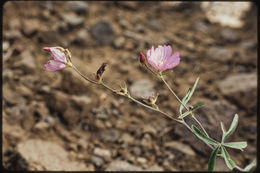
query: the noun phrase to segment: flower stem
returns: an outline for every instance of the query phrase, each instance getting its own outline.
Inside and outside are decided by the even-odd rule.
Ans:
[[[71,67],[82,77],[89,82],[96,84],[98,84],[98,83],[88,78],[81,73],[71,62]]]
[[[168,83],[164,80],[163,75],[160,74],[159,76],[160,78],[165,84],[171,92],[175,97],[184,107],[188,112],[189,110],[186,105],[182,103],[182,102],[179,98],[171,88]],[[202,129],[207,136],[208,137],[210,136],[208,134],[202,125],[197,119],[195,116],[196,115],[192,116],[192,117],[198,124]]]

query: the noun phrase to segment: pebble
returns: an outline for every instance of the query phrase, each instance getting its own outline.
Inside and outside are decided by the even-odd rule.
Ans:
[[[99,148],[95,148],[93,154],[95,154],[95,155],[103,158],[107,161],[111,160],[111,154],[110,150]]]
[[[91,156],[91,161],[96,167],[100,167],[104,165],[104,160],[101,158],[97,156]]]
[[[116,160],[114,161],[113,161],[109,164],[105,170],[106,171],[143,171],[143,169],[142,168],[129,163],[130,162],[120,160]]]
[[[20,60],[16,61],[14,65],[15,67],[19,67],[21,69],[25,72],[29,73],[36,69],[35,57],[32,54],[29,50],[25,50],[25,52],[24,50],[20,56]]]
[[[83,15],[88,13],[89,7],[87,2],[81,1],[69,1],[65,3],[67,4],[66,5],[67,9],[72,11],[79,15]]]
[[[234,31],[230,29],[225,29],[223,30],[222,30],[220,34],[221,34],[221,36],[225,41],[230,42],[236,42],[240,39],[239,38],[238,34]]]
[[[23,21],[22,28],[22,32],[25,36],[30,37],[31,37],[36,34],[36,32],[40,29],[39,27],[41,26],[38,19],[37,20],[31,19],[29,20],[27,20]]]
[[[99,135],[100,139],[105,142],[115,142],[119,139],[120,135],[120,132],[118,130],[114,129],[107,129],[102,131],[101,131]]]
[[[163,145],[166,147],[172,148],[177,150],[189,156],[190,157],[192,157],[196,155],[196,154],[189,145],[181,143],[182,142],[173,141],[169,141],[171,142],[167,142]]]
[[[257,101],[257,77],[256,73],[240,73],[232,75],[231,75],[226,78],[218,83],[218,86],[223,94],[223,95],[227,96],[230,101],[235,101],[237,105],[253,113],[256,109]]]
[[[96,25],[91,26],[91,33],[93,37],[97,42],[98,44],[102,46],[105,45],[109,44],[113,41],[114,37],[114,33],[111,26],[109,22],[104,20],[100,20],[100,21],[95,24]]]
[[[228,48],[217,46],[213,46],[213,47],[208,48],[206,53],[208,57],[214,59],[212,60],[220,61],[224,62],[232,60],[233,54],[232,50],[231,50]]]
[[[96,118],[105,120],[109,118],[110,112],[107,108],[101,105],[101,106],[97,108],[93,108],[93,113],[94,113]]]
[[[38,139],[30,139],[23,142],[20,142],[17,146],[17,150],[26,161],[30,164],[30,163],[34,163],[40,165],[45,169],[43,170],[56,171],[87,171],[87,169],[84,163],[80,162],[76,162],[69,160],[68,155],[68,154],[62,147],[55,143],[47,141],[43,141]]]
[[[140,80],[136,80],[130,87],[130,92],[134,97],[143,98],[148,98],[148,97],[153,95],[154,93],[155,95],[154,85],[155,84],[151,81],[147,79],[142,79]]]
[[[156,20],[148,20],[147,25],[149,28],[155,31],[160,31],[160,29],[159,25]]]
[[[113,42],[113,46],[118,49],[122,48],[124,45],[126,41],[125,37],[120,36],[120,37],[115,38]]]
[[[67,13],[65,14],[63,14],[62,17],[67,24],[72,27],[75,27],[82,26],[84,22],[84,18],[82,17],[77,16],[73,14]]]

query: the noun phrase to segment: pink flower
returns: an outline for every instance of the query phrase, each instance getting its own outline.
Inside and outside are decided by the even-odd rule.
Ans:
[[[159,45],[155,50],[153,46],[150,50],[147,51],[147,60],[149,64],[157,70],[161,72],[167,70],[167,69],[171,69],[178,65],[180,62],[179,52],[177,52],[172,55],[172,50],[171,46],[167,46],[165,45],[163,46]]]
[[[51,53],[51,58],[52,56],[53,60],[49,60],[45,65],[45,69],[49,71],[53,71],[60,70],[64,68],[68,65],[69,65],[67,59],[65,52],[65,49],[61,47],[46,47],[42,49]]]

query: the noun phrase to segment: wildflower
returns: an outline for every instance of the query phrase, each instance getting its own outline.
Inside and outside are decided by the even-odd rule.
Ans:
[[[171,69],[178,65],[180,62],[179,52],[177,52],[172,55],[172,50],[171,46],[167,46],[165,45],[163,46],[159,45],[155,50],[153,46],[150,50],[147,51],[147,60],[150,65],[160,72],[164,71],[168,69]]]
[[[153,106],[154,108],[158,108],[156,104],[156,102],[158,98],[159,95],[158,92],[156,96],[149,96],[148,99],[144,99],[143,101],[148,104]]]
[[[53,59],[54,60],[49,60],[45,65],[45,69],[49,71],[53,71],[60,70],[66,67],[67,66],[71,66],[71,64],[69,60],[67,59],[70,59],[70,57],[67,58],[68,55],[70,55],[69,51],[68,50],[61,47],[46,47],[42,49],[49,52],[50,52]]]

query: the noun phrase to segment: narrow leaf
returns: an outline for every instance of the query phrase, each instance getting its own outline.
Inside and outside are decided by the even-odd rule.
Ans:
[[[222,136],[222,144],[224,141],[224,139],[226,132],[224,124],[221,122]]]
[[[193,111],[202,107],[206,104],[202,103],[200,104],[199,104],[193,107],[192,110]]]
[[[221,146],[217,146],[212,152],[208,163],[208,171],[213,171],[214,169],[215,161],[218,151],[220,147]]]
[[[190,99],[193,94],[193,92],[194,92],[199,80],[199,77],[198,77],[195,82],[192,88],[188,90],[185,96],[182,101],[182,102],[185,106]],[[179,108],[180,114],[182,114],[183,107],[182,103]]]
[[[193,111],[205,105],[202,103],[200,104],[199,104],[192,108],[191,111],[187,111],[179,116],[180,117],[177,117],[182,119],[192,113],[192,111]]]
[[[184,107],[183,106],[184,103],[185,106],[188,101],[188,99],[187,101],[189,94],[190,96],[191,89],[189,88],[186,94],[182,100],[182,102],[183,104],[180,104],[179,109],[180,114],[182,114],[182,111]]]
[[[227,147],[238,149],[242,150],[243,152],[243,148],[246,148],[247,146],[247,142],[243,141],[244,142],[232,142],[224,143],[223,145]]]
[[[228,131],[224,134],[223,139],[223,141],[234,132],[238,124],[238,116],[236,113],[235,115],[232,122],[230,127]]]
[[[192,111],[188,111],[184,113],[178,117],[178,118],[182,119],[192,113]]]
[[[249,172],[252,168],[256,166],[256,159],[254,159],[251,163],[244,168],[244,171]]]
[[[224,149],[226,148],[222,146],[221,149],[222,155],[223,153],[224,159],[226,164],[229,169],[233,170],[236,165],[235,164],[230,158],[230,157],[226,149]]]
[[[197,137],[207,143],[211,144],[215,146],[219,145],[220,144],[216,141],[208,137],[201,132],[198,128],[193,125],[191,126],[193,131]]]

